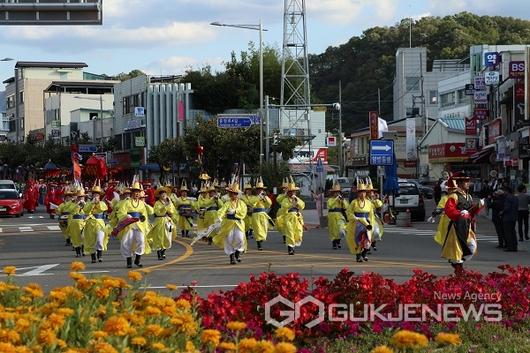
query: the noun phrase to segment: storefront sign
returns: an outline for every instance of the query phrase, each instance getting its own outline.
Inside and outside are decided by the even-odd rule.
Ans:
[[[465,87],[465,95],[474,95],[475,87],[474,89],[474,84],[466,84]]]
[[[477,151],[478,140],[475,138],[466,138],[465,143],[466,153],[469,154],[476,153]]]
[[[475,91],[474,94],[474,100],[475,104],[487,104],[487,92],[485,91]]]
[[[492,144],[496,142],[497,137],[502,136],[502,122],[500,118],[498,118],[488,125],[488,144]]]
[[[370,137],[372,139],[378,139],[379,137],[378,124],[378,115],[376,111],[370,111],[369,114]]]
[[[493,67],[499,64],[501,55],[497,52],[485,52],[484,55],[484,65],[487,67]]]
[[[522,83],[516,83],[514,87],[515,93],[515,97],[516,101],[520,102],[524,102],[525,94],[525,85]]]
[[[475,91],[483,91],[486,89],[484,77],[482,74],[478,74],[474,79],[474,87]]]
[[[495,71],[488,71],[484,73],[485,84],[488,85],[497,85],[499,82],[499,72]]]
[[[473,152],[467,151],[465,143],[448,143],[446,144],[433,145],[429,146],[429,162],[439,163],[454,162],[461,162],[467,159]]]
[[[142,128],[142,119],[131,119],[127,121],[127,125],[126,130],[130,130]]]
[[[474,110],[474,114],[475,118],[479,120],[483,120],[487,118],[488,116],[489,110],[484,108],[475,108]]]
[[[510,61],[509,66],[509,78],[524,78],[525,74],[525,62],[523,61]]]
[[[466,117],[465,120],[465,134],[468,136],[476,136],[477,132],[477,120],[475,119],[476,118],[472,116],[470,117]]]
[[[406,160],[408,161],[417,160],[416,143],[416,118],[407,118],[406,121]]]

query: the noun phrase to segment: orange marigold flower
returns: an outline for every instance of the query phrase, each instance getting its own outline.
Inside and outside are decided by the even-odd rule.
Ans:
[[[191,341],[187,341],[185,347],[185,351],[189,353],[193,353],[197,352],[195,345]]]
[[[263,340],[259,341],[257,346],[255,349],[255,353],[274,353],[275,349],[274,344],[271,342],[266,340]]]
[[[144,313],[149,316],[157,316],[161,314],[161,310],[155,307],[151,306],[147,306],[144,310]]]
[[[177,286],[173,284],[166,284],[166,288],[172,291],[176,290],[177,288]]]
[[[425,335],[411,331],[405,330],[401,330],[395,333],[391,339],[391,343],[395,346],[400,349],[406,349],[410,348],[414,349],[421,348],[428,346],[428,339]]]
[[[50,329],[42,329],[39,333],[39,342],[44,345],[50,346],[55,344],[57,343],[57,339],[56,335],[54,331]]]
[[[80,271],[85,270],[85,264],[83,262],[75,261],[71,263],[71,270],[74,271]]]
[[[16,353],[16,348],[10,343],[8,343],[0,342],[0,352],[7,353]]]
[[[204,344],[211,345],[215,347],[220,343],[221,334],[218,330],[212,329],[206,329],[202,332],[201,337],[201,342]]]
[[[103,331],[94,331],[93,334],[94,338],[98,339],[107,337],[108,336],[107,332]]]
[[[441,333],[443,332],[437,334],[435,338],[435,342],[436,342],[443,345],[452,345],[457,346],[462,344],[461,338],[460,338],[459,334],[445,333]]]
[[[245,339],[241,339],[238,345],[238,352],[241,353],[253,353],[258,344],[257,340],[253,338],[243,338]]]
[[[175,302],[177,308],[185,310],[187,310],[191,309],[191,305],[189,301],[185,299],[180,299]]]
[[[243,330],[247,327],[246,323],[237,321],[230,321],[232,322],[228,322],[226,326],[229,330],[235,331],[239,331]]]
[[[163,350],[166,348],[164,344],[159,342],[156,342],[152,344],[152,348],[158,351]]]
[[[16,344],[20,342],[20,336],[18,332],[14,330],[0,330],[0,340],[6,341],[12,343],[12,344]]]
[[[378,346],[371,350],[370,353],[394,353],[394,351],[392,349],[385,345],[380,345],[382,346]]]
[[[144,337],[138,336],[134,337],[133,337],[131,341],[132,345],[137,346],[143,346],[147,344],[147,340]]]
[[[16,353],[33,353],[33,351],[29,348],[25,346],[16,346]]]
[[[153,336],[158,336],[162,333],[163,329],[160,325],[156,324],[151,324],[146,326],[146,334]]]
[[[16,274],[16,267],[14,266],[7,266],[3,268],[3,272],[9,276],[12,276]]]
[[[221,342],[218,346],[218,348],[224,351],[234,351],[236,350],[236,346],[234,343],[230,342]]]
[[[46,319],[45,323],[45,327],[46,326],[54,330],[56,330],[62,327],[64,323],[65,319],[65,317],[64,316],[53,313]]]
[[[101,343],[97,343],[94,347],[94,351],[100,353],[119,353],[113,346],[107,343],[99,342]]]
[[[275,347],[275,353],[295,353],[297,352],[297,348],[292,344],[287,342],[279,342]]]
[[[31,283],[22,288],[32,297],[35,298],[39,298],[44,296],[43,291],[40,285],[35,283]]]
[[[286,327],[280,327],[275,330],[275,335],[279,340],[284,341],[292,341],[295,339],[295,335],[294,331]]]
[[[76,272],[70,272],[68,276],[77,282],[81,280],[86,280],[86,278],[83,274]]]
[[[129,271],[128,274],[128,278],[133,281],[138,281],[142,280],[143,277],[141,273],[137,271]]]
[[[15,327],[17,331],[22,332],[23,332],[29,329],[30,325],[30,323],[27,319],[21,318],[19,318],[16,322]]]
[[[124,317],[120,316],[114,316],[105,321],[104,326],[104,331],[112,335],[119,336],[124,336],[128,334],[130,330],[130,326],[129,323]]]
[[[102,287],[98,287],[95,292],[96,296],[100,299],[104,299],[108,298],[110,294],[110,290],[108,288]]]
[[[57,309],[57,314],[65,316],[71,316],[74,312],[74,310],[70,308],[66,308],[62,307]]]

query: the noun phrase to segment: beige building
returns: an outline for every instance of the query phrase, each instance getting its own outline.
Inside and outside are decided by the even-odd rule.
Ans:
[[[5,96],[6,106],[6,115],[9,122],[9,131],[7,135],[8,140],[22,143],[31,131],[36,130],[43,129],[45,124],[44,113],[43,109],[44,103],[44,96],[43,92],[53,81],[78,80],[83,80],[83,68],[87,67],[86,63],[76,62],[26,62],[18,61],[15,66],[15,75],[3,82],[6,86],[6,92]]]

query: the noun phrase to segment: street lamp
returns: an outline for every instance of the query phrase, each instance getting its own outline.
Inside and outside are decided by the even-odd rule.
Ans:
[[[1,62],[13,61],[14,59],[7,57],[6,58],[0,59]]]
[[[101,136],[101,149],[103,152],[103,138],[104,134],[103,129],[103,95],[99,93],[99,98],[88,97],[74,96],[74,98],[79,99],[91,100],[95,101],[99,101],[100,105],[100,111],[99,116],[100,120]],[[94,124],[94,140],[95,138],[95,126]]]
[[[260,95],[260,159],[259,157],[260,172],[262,171],[263,157],[264,156],[263,149],[263,109],[264,99],[263,76],[263,42],[262,38],[263,36],[263,32],[268,30],[263,28],[261,18],[258,24],[225,24],[217,21],[211,23],[212,26],[227,27],[255,30],[259,31],[259,73]]]

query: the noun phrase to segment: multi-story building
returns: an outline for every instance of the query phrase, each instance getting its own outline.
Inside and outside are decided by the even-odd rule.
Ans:
[[[9,122],[6,115],[5,110],[5,93],[4,91],[0,91],[0,142],[6,140],[7,138],[7,134],[9,131]]]
[[[115,134],[120,152],[114,154],[115,159],[121,164],[127,167],[138,168],[143,161],[145,163],[146,157],[151,149],[166,139],[183,136],[185,127],[189,116],[192,89],[189,83],[180,83],[180,76],[169,76],[159,77],[142,75],[120,83],[114,87],[115,116],[114,122]]]
[[[9,120],[9,130],[7,137],[10,141],[23,142],[30,131],[44,129],[43,92],[54,80],[83,80],[83,68],[87,67],[86,63],[76,62],[26,62],[18,61],[15,66],[15,75],[3,82],[6,86],[6,113]]]
[[[68,144],[86,134],[93,143],[98,144],[114,135],[113,122],[114,96],[113,87],[120,81],[86,80],[72,81],[53,81],[44,91],[44,110],[45,120],[44,133],[47,139],[59,140],[63,144]]]
[[[451,60],[434,60],[430,71],[427,62],[427,49],[422,47],[416,48],[399,48],[396,53],[396,74],[394,82],[394,99],[393,120],[399,120],[408,117],[419,116],[438,119],[438,85],[439,81],[448,77],[453,76],[458,72],[468,70],[470,65],[459,59]],[[424,119],[424,123],[428,121]]]

